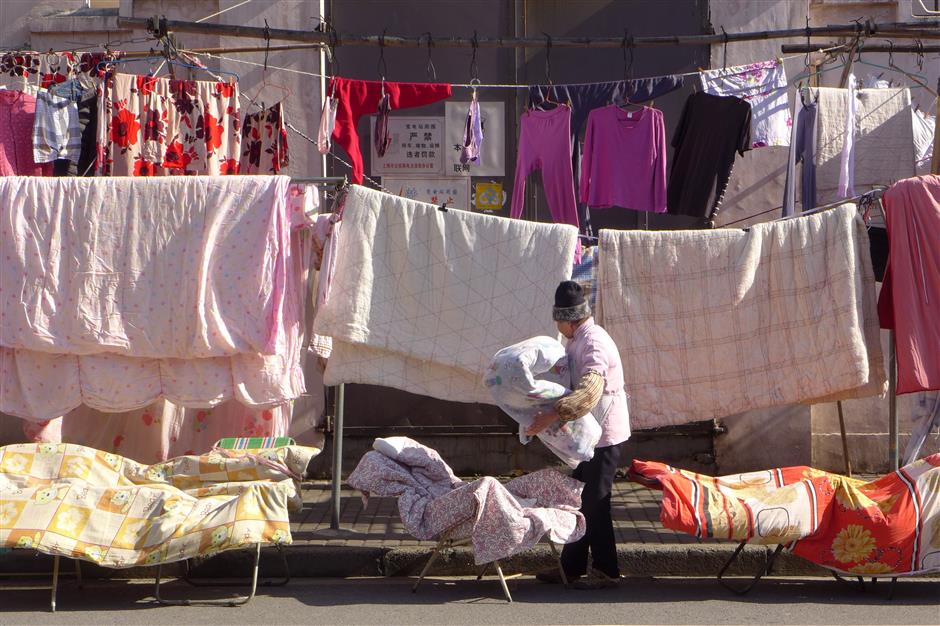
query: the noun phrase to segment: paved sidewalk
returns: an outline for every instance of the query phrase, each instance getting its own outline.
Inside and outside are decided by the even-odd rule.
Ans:
[[[404,530],[398,514],[396,498],[371,497],[364,508],[359,492],[343,488],[341,496],[340,528],[347,532],[337,535],[323,531],[330,528],[331,514],[330,504],[331,484],[327,481],[304,482],[304,510],[291,515],[291,527],[295,545],[312,545],[381,546],[391,548],[433,546],[434,542],[418,542]],[[626,480],[617,480],[614,485],[612,500],[612,515],[618,544],[689,544],[714,543],[708,539],[704,540],[663,528],[659,520],[661,493]]]

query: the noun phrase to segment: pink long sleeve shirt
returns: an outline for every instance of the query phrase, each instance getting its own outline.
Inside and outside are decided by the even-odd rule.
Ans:
[[[591,412],[602,428],[602,435],[595,447],[605,447],[619,444],[628,439],[631,433],[623,370],[618,349],[609,334],[590,317],[578,327],[566,346],[573,387],[587,372],[596,372],[604,378],[604,390],[600,400]]]
[[[662,112],[649,106],[637,111],[624,111],[614,104],[591,111],[588,118],[580,182],[580,201],[593,208],[608,208],[614,206],[659,213],[666,212],[666,151],[665,132]]]

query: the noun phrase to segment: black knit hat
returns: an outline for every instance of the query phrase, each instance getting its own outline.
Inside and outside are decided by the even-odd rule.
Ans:
[[[585,298],[581,285],[574,281],[562,281],[555,291],[555,301],[553,309],[553,320],[558,321],[577,321],[591,317],[591,309]]]

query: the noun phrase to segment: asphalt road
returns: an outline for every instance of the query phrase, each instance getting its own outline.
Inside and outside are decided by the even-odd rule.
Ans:
[[[515,603],[504,602],[496,579],[431,579],[414,596],[410,591],[410,579],[297,579],[284,588],[259,588],[259,595],[245,607],[169,607],[154,605],[152,583],[89,581],[81,592],[68,581],[60,588],[57,613],[48,613],[48,591],[0,591],[0,624],[138,625],[149,624],[377,624],[446,625],[533,624],[922,624],[940,625],[940,579],[900,581],[892,601],[887,599],[889,585],[883,582],[863,593],[831,579],[766,579],[748,595],[738,598],[712,580],[684,579],[631,580],[619,588],[593,591],[565,590],[526,578],[509,581]],[[208,597],[211,591],[174,583],[166,587],[164,597]]]

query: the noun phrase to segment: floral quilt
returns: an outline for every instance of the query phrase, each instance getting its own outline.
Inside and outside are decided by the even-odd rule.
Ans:
[[[153,565],[209,555],[258,543],[287,544],[292,542],[287,511],[301,508],[300,480],[310,459],[320,452],[315,447],[287,446],[265,450],[219,450],[203,455],[182,456],[154,465],[144,465],[124,457],[75,444],[18,444],[0,447],[0,547],[34,549],[44,553],[82,559],[113,568]]]
[[[648,487],[663,490],[663,498],[660,518],[665,527],[696,536],[764,544],[787,544],[790,552],[833,571],[857,575],[910,575],[940,570],[940,454],[933,454],[870,482],[800,466],[718,477],[710,477],[654,462],[632,461],[630,477]]]
[[[398,498],[399,513],[405,529],[419,540],[439,539],[445,535],[453,539],[471,538],[477,565],[508,557],[533,547],[546,534],[554,544],[575,542],[585,534],[585,519],[579,511],[582,483],[553,470],[543,470],[514,479],[505,484],[492,477],[484,477],[470,483],[458,479],[436,451],[406,437],[376,439],[373,451],[367,452],[347,480],[348,484],[368,495],[393,496]]]

